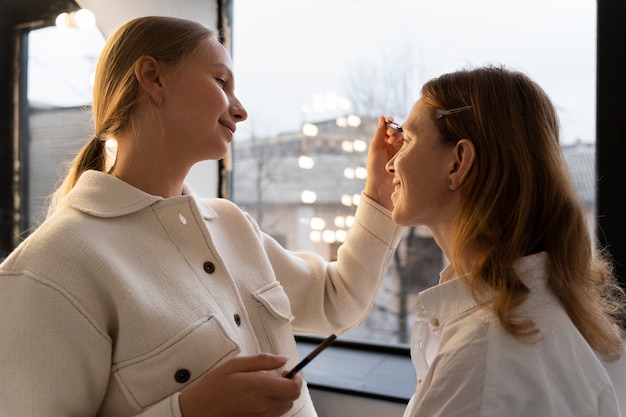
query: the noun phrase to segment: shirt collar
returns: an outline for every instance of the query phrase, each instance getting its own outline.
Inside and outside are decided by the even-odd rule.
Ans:
[[[469,287],[462,278],[456,277],[452,266],[448,265],[440,274],[441,279],[446,278],[444,282],[420,292],[417,299],[417,315],[424,317],[437,317],[440,321],[444,322],[480,305],[486,304],[489,300],[479,304],[473,298]],[[515,265],[515,269],[523,283],[533,292],[542,291],[547,286],[548,272],[548,257],[546,251],[520,258]]]
[[[95,170],[88,170],[81,174],[76,184],[68,194],[62,199],[61,203],[95,217],[117,217],[133,213],[160,202],[173,199],[193,200],[204,219],[210,219],[218,216],[206,202],[194,196],[189,187],[183,185],[183,195],[166,199],[162,197],[149,194],[111,175]]]

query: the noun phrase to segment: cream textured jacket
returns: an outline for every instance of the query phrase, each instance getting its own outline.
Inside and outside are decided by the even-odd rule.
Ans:
[[[0,416],[45,417],[130,416],[180,416],[177,392],[220,363],[236,355],[269,352],[290,356],[286,369],[298,361],[293,332],[325,334],[345,332],[359,324],[371,306],[390,257],[400,237],[401,229],[391,222],[389,212],[364,196],[356,214],[356,221],[340,249],[337,263],[328,263],[315,254],[288,252],[259,230],[255,222],[232,203],[223,199],[200,200],[188,195],[165,199],[147,194],[107,174],[87,170],[63,202],[64,206],[45,222],[0,265]],[[305,385],[301,396],[287,416],[315,416]]]

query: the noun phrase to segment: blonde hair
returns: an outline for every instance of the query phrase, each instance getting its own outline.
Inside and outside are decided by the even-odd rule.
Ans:
[[[425,84],[422,93],[423,102],[434,110],[473,106],[470,110],[438,119],[436,123],[445,142],[454,143],[462,138],[469,138],[476,147],[476,160],[463,191],[461,208],[455,220],[451,258],[453,265],[457,255],[468,251],[478,256],[469,273],[469,282],[477,299],[486,291],[495,297],[490,305],[508,332],[521,339],[537,334],[533,321],[515,316],[515,310],[525,299],[529,291],[514,271],[514,264],[520,257],[545,250],[550,256],[550,273],[549,286],[561,302],[572,321],[593,349],[607,357],[618,358],[623,348],[624,332],[620,325],[625,313],[624,292],[612,274],[612,265],[607,252],[596,250],[586,222],[584,213],[569,178],[569,172],[562,156],[559,141],[559,124],[556,112],[550,100],[542,88],[523,73],[494,66],[488,66],[443,75]]]
[[[108,39],[98,60],[93,91],[93,103],[92,108],[94,127],[94,135],[75,157],[65,178],[50,200],[48,215],[54,211],[60,199],[73,188],[81,174],[87,170],[96,170],[103,171],[105,167],[105,141],[109,138],[114,138],[119,131],[127,127],[131,121],[139,96],[139,85],[134,72],[135,63],[141,56],[150,56],[158,60],[175,64],[194,52],[203,41],[218,36],[215,32],[193,21],[171,17],[157,16],[148,16],[134,19],[121,26]]]

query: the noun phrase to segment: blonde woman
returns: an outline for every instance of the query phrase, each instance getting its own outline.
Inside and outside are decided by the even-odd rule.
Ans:
[[[325,334],[346,332],[362,320],[372,303],[389,258],[402,232],[390,219],[391,178],[383,169],[396,148],[384,142],[386,127],[382,117],[370,151],[370,174],[355,222],[335,262],[329,263],[312,253],[290,253],[261,231],[252,219],[228,200],[194,198],[183,183],[190,169],[197,161],[223,158],[240,122],[247,118],[246,110],[235,96],[231,58],[211,31],[192,21],[163,17],[144,17],[126,23],[108,39],[97,66],[93,108],[95,134],[74,162],[47,220],[10,255],[0,268],[0,415],[29,417],[110,416],[316,416],[307,388],[301,377],[283,378],[284,373],[298,361],[293,332]],[[104,151],[104,140],[117,139],[117,157],[109,170]]]

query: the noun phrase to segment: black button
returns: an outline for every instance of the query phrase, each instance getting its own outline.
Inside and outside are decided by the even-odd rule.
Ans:
[[[241,319],[239,315],[237,314],[234,315],[234,320],[237,326],[240,326],[241,324]]]
[[[215,269],[215,265],[211,262],[208,261],[203,264],[203,267],[206,273],[210,274],[214,273]]]
[[[182,368],[184,369],[181,369],[177,370],[174,376],[175,380],[179,383],[184,383],[188,381],[189,381],[191,375],[189,370]]]

